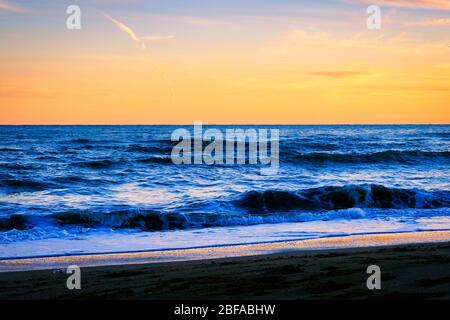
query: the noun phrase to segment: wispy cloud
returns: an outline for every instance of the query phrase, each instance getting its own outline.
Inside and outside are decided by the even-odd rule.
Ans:
[[[158,20],[161,21],[168,22],[176,24],[181,24],[199,26],[203,27],[216,25],[220,22],[217,20],[215,20],[198,17],[186,16],[176,16],[162,15],[158,15],[153,17],[153,18]]]
[[[22,7],[12,3],[5,0],[0,0],[0,10],[2,10],[14,12],[21,13],[26,13],[30,11]]]
[[[107,14],[103,14],[106,18],[112,22],[122,31],[129,35],[130,38],[134,41],[140,44],[143,49],[147,48],[146,47],[145,41],[149,41],[166,40],[174,39],[176,37],[173,35],[149,35],[140,37],[132,28],[128,26],[124,23],[114,18]]]
[[[404,24],[407,26],[418,27],[437,27],[450,26],[450,19],[446,19],[442,18],[440,19],[432,19],[415,22],[408,23]]]
[[[148,36],[144,36],[143,35],[142,40],[150,41],[165,40],[169,40],[177,38],[173,35],[150,35]]]
[[[146,47],[145,43],[138,37],[135,31],[128,26],[122,22],[114,18],[107,14],[103,14],[106,18],[112,22],[122,31],[129,35],[130,38],[134,41],[140,44],[143,49],[147,48]]]
[[[314,62],[319,57],[325,59],[340,57],[343,61],[353,61],[370,57],[368,53],[375,54],[379,57],[384,57],[388,61],[392,61],[393,54],[398,58],[415,54],[429,58],[442,53],[443,47],[442,41],[429,40],[425,41],[405,32],[389,34],[371,34],[368,30],[360,33],[343,35],[342,34],[322,32],[308,32],[301,30],[296,29],[288,31],[280,40],[267,43],[263,48],[265,54],[301,56],[305,59],[307,58]]]
[[[152,35],[140,37],[137,34],[133,29],[122,22],[106,14],[103,14],[107,19],[111,21],[122,31],[129,35],[132,40],[140,44],[143,49],[146,49],[145,41],[150,41],[170,39],[174,39],[176,37],[172,35],[165,36],[157,35]],[[173,83],[170,79],[165,73],[162,73],[163,80],[167,85],[173,97],[175,93]],[[155,70],[160,68],[154,63]]]
[[[439,9],[450,10],[450,0],[376,0],[378,1],[371,0],[338,0],[344,2],[358,3],[369,4],[374,4],[397,7],[420,8],[435,9]]]

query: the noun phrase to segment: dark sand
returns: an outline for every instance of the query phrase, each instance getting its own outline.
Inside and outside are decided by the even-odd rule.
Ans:
[[[49,270],[0,273],[0,299],[179,299],[183,300],[196,299],[382,299],[450,299],[450,242],[442,243],[384,247],[286,253],[221,259],[166,263],[92,267],[82,268],[82,290],[69,291],[66,287],[67,275],[60,270]],[[366,283],[367,277],[366,268],[373,264],[379,265],[382,272],[382,290],[367,290]]]

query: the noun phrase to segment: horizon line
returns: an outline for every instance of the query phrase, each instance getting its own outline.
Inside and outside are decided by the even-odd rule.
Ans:
[[[209,126],[277,126],[340,126],[346,126],[355,125],[359,126],[380,125],[398,126],[405,125],[418,125],[422,126],[429,125],[450,125],[450,123],[302,123],[304,124],[298,123],[287,124],[277,123],[259,123],[255,124],[245,123],[202,123],[202,125]],[[148,123],[122,124],[118,123],[103,124],[99,123],[85,124],[73,123],[61,124],[55,123],[29,124],[25,123],[17,124],[0,124],[0,126],[189,126],[194,125],[194,122],[190,123],[182,123],[176,124],[164,123],[160,124],[152,123],[154,124]]]

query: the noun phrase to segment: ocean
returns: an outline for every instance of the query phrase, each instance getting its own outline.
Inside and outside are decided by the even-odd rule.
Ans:
[[[43,256],[88,253],[159,250],[305,239],[361,234],[450,229],[450,125],[307,125],[301,126],[204,126],[221,130],[228,128],[266,128],[279,130],[279,170],[277,175],[261,175],[260,164],[208,165],[204,163],[175,165],[169,156],[177,142],[171,141],[171,133],[180,126],[0,126],[0,258]],[[192,132],[192,126],[181,126]]]

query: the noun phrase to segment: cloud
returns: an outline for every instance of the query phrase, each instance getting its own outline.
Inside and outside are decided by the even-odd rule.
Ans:
[[[143,49],[147,48],[145,44],[130,27],[126,25],[122,22],[106,14],[103,14],[107,19],[111,21],[122,31],[129,35],[132,40],[140,44]]]
[[[142,49],[146,49],[145,41],[152,41],[157,40],[172,39],[176,37],[172,35],[164,36],[158,35],[154,35],[139,37],[135,31],[128,26],[122,22],[106,14],[103,14],[107,19],[111,21],[122,31],[129,35],[130,38],[141,45]],[[175,93],[173,84],[169,77],[163,72],[163,78],[169,89],[173,97]],[[154,68],[159,69],[155,63]]]
[[[139,37],[135,31],[133,29],[122,22],[114,18],[107,14],[103,14],[106,18],[112,22],[122,31],[129,35],[130,38],[134,41],[140,44],[143,49],[147,48],[146,47],[145,41],[149,41],[166,40],[174,39],[176,37],[173,35],[151,35]]]
[[[144,36],[143,35],[142,40],[150,41],[165,40],[175,39],[175,36],[173,35],[151,35],[149,36]]]
[[[440,19],[433,19],[415,22],[410,23],[406,23],[405,26],[420,27],[435,27],[450,26],[450,19],[446,19],[442,18]]]
[[[15,4],[9,2],[5,0],[0,0],[0,10],[10,11],[13,12],[20,13],[24,13],[28,12],[28,10]]]
[[[205,26],[203,27],[216,25],[220,22],[216,20],[215,20],[189,16],[172,16],[162,15],[158,15],[153,17],[153,18],[158,20],[161,21],[179,24],[191,25],[198,26]]]
[[[361,3],[370,5],[375,3],[379,5],[391,6],[396,7],[418,8],[435,9],[439,9],[450,10],[450,0],[376,0],[378,1],[370,0],[339,0],[342,2]]]
[[[333,78],[348,78],[360,76],[364,75],[368,75],[370,73],[365,72],[355,71],[315,71],[313,72],[309,72],[308,74],[316,76],[319,76]]]
[[[442,55],[443,45],[442,41],[431,40],[425,41],[410,34],[405,32],[388,34],[386,33],[373,34],[368,30],[354,34],[342,34],[322,32],[307,32],[296,28],[285,33],[282,38],[266,43],[261,49],[265,54],[280,55],[294,57],[305,60],[316,61],[321,58],[324,61],[335,61],[339,59],[343,61],[363,61],[370,62],[375,54],[379,59],[386,59],[385,62],[392,62],[392,59],[402,59],[411,57],[414,55],[430,58]]]

